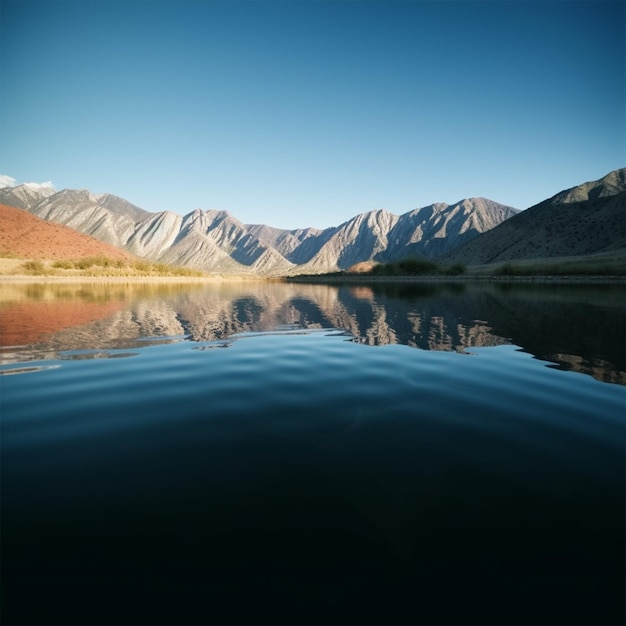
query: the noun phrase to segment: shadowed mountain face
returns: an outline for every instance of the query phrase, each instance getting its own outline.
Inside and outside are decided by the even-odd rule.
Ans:
[[[44,220],[59,223],[148,259],[224,274],[252,274],[264,276],[328,272],[342,270],[362,261],[391,261],[413,256],[434,259],[515,215],[517,210],[483,198],[471,198],[452,205],[434,204],[399,216],[384,210],[363,213],[338,226],[321,230],[312,228],[285,230],[263,225],[245,225],[225,211],[197,210],[184,216],[172,212],[150,213],[110,194],[97,195],[85,190],[63,190],[57,193],[49,187],[27,184],[0,189],[0,203],[25,209]]]
[[[553,197],[522,212],[442,257],[447,262],[459,262],[472,265],[527,259],[566,257],[613,252],[626,249],[626,169],[619,169],[602,178],[559,193]]]

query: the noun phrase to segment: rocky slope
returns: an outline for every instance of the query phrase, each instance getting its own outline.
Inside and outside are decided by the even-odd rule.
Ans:
[[[346,269],[362,261],[391,261],[414,255],[434,259],[516,214],[518,210],[481,198],[472,198],[452,205],[434,204],[399,216],[382,209],[358,215],[338,226],[325,229],[308,229],[285,230],[263,225],[245,225],[225,211],[195,211],[183,216],[171,212],[151,213],[110,194],[97,195],[85,190],[64,190],[57,192],[51,188],[28,184],[0,189],[0,202],[25,209],[45,220],[59,223],[148,259],[226,274],[285,275],[303,273],[322,273]]]
[[[444,253],[494,227],[517,213],[516,209],[482,198],[470,198],[452,205],[441,203],[414,210],[399,216],[384,210],[373,211],[361,214],[336,227],[323,230],[307,229],[292,231],[284,231],[263,226],[246,226],[249,231],[274,248],[290,261],[298,266],[299,271],[305,273],[317,273],[347,269],[357,263],[373,260],[384,262],[402,259],[411,256],[436,259]]]
[[[446,262],[459,262],[469,265],[477,265],[518,260],[580,256],[626,249],[626,168],[609,173],[604,177],[561,192],[517,215],[475,238],[468,243],[443,256]]]
[[[4,187],[0,189],[0,202],[6,205],[22,209],[29,210],[35,205],[43,199],[57,193],[55,189],[48,185],[42,185],[34,183],[27,183],[12,187]]]

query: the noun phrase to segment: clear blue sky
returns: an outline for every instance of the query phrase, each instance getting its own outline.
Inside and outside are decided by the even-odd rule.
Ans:
[[[198,208],[227,210],[245,223],[264,223],[284,228],[333,226],[363,211],[384,208],[398,214],[438,201],[452,203],[465,197],[482,196],[523,209],[560,191],[626,165],[626,4],[622,1],[438,1],[292,0],[278,1],[96,0],[0,1],[0,172],[22,182],[51,180],[55,186],[114,193],[150,211],[171,210],[183,214]]]

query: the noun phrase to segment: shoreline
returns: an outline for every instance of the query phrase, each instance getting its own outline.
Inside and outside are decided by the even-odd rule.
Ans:
[[[307,276],[306,278],[297,276],[287,277],[283,280],[288,282],[324,284],[325,283],[338,284],[401,283],[409,284],[424,283],[428,284],[437,283],[469,283],[473,282],[486,283],[539,283],[562,284],[621,284],[626,285],[626,276],[578,275],[551,275],[517,276],[473,275],[465,275],[457,276],[361,276],[357,275],[343,276]]]
[[[70,276],[53,275],[47,276],[19,275],[0,275],[0,284],[19,283],[55,284],[70,283],[115,283],[119,284],[128,283],[177,283],[184,284],[234,282],[255,282],[263,280],[277,280],[258,277],[236,276],[204,276],[200,277],[194,276],[80,276],[76,275]]]
[[[565,284],[597,284],[626,285],[626,276],[576,275],[497,276],[491,275],[433,276],[369,276],[353,275],[331,276],[295,276],[273,277],[225,275],[187,276],[105,276],[57,275],[39,276],[23,274],[7,275],[0,274],[0,284],[30,283],[35,284],[89,283],[106,284],[168,283],[181,284],[207,284],[231,282],[270,282],[324,284],[413,284],[492,283],[532,283]]]

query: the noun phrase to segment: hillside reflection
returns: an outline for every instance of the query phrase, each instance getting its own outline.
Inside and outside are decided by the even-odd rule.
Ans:
[[[63,351],[123,349],[146,346],[146,338],[158,338],[162,341],[210,342],[248,331],[269,331],[286,325],[304,328],[339,328],[352,334],[356,342],[372,346],[402,344],[421,349],[463,352],[479,347],[514,344],[537,357],[608,382],[626,384],[624,286],[575,286],[492,284],[380,284],[348,286],[243,281],[200,285],[144,284],[0,285],[0,357],[4,364],[56,357]]]

